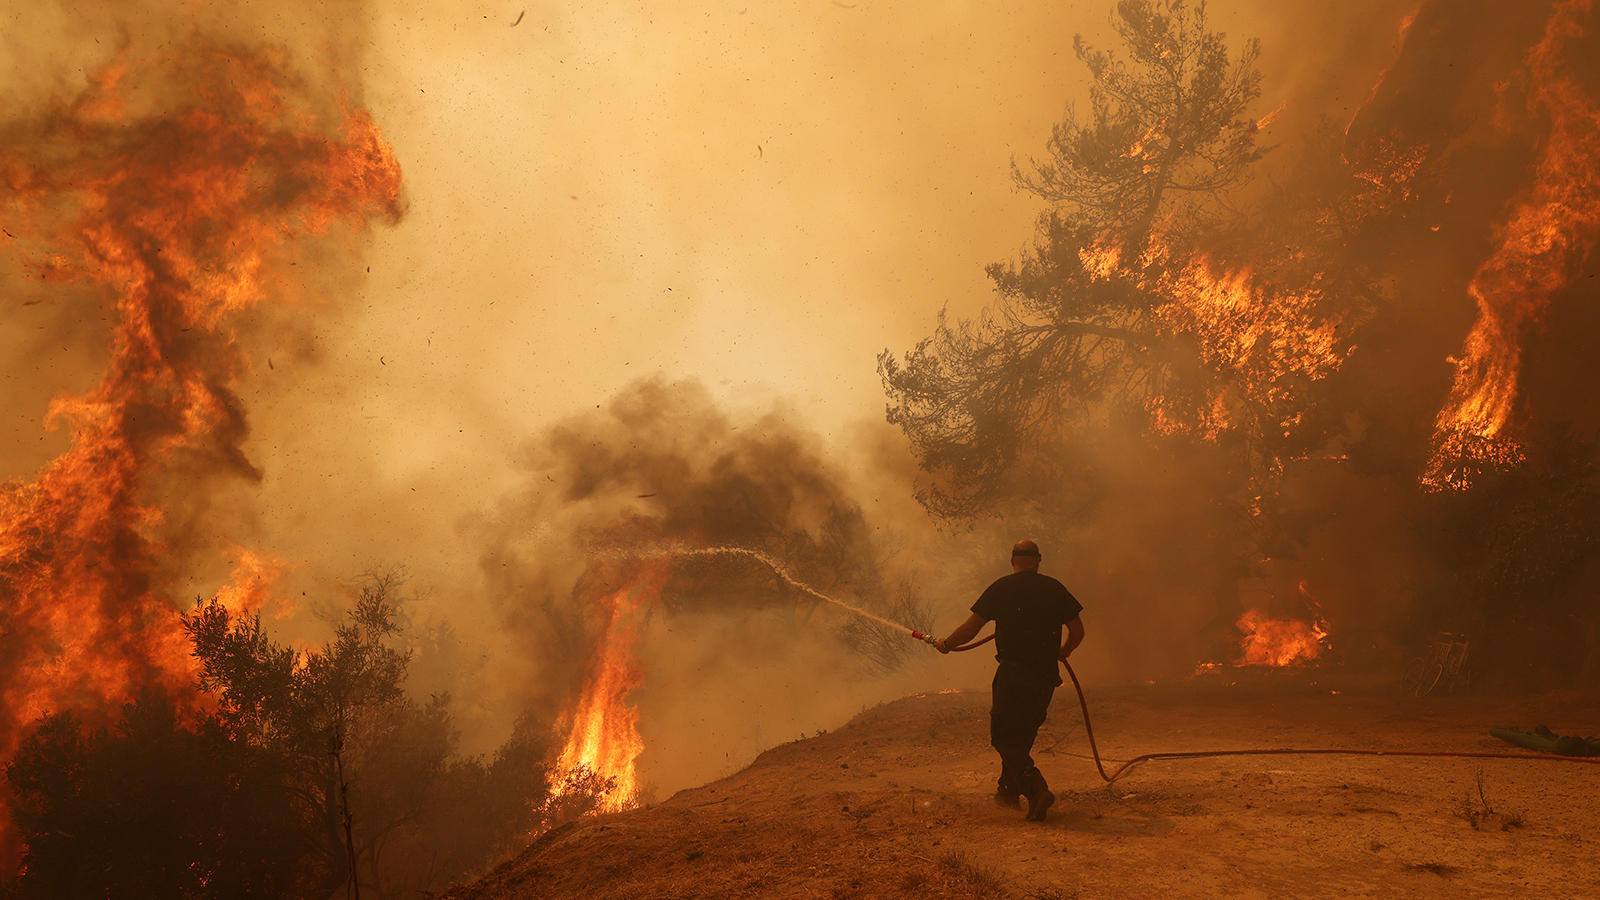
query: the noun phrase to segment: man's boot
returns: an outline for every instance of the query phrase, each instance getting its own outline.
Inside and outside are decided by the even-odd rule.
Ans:
[[[1028,799],[1028,809],[1025,819],[1029,821],[1044,821],[1048,810],[1055,801],[1055,796],[1049,789],[1040,771],[1035,767],[1030,767],[1021,778],[1023,788],[1022,792]]]
[[[1022,789],[1016,785],[1014,780],[1003,773],[998,781],[994,799],[997,805],[1012,809],[1021,809]]]

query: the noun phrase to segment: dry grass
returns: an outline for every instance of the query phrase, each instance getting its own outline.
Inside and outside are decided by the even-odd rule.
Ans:
[[[898,887],[904,894],[915,895],[925,893],[928,887],[933,883],[927,871],[921,868],[915,868],[905,872],[899,880]]]
[[[948,871],[955,880],[972,888],[982,891],[999,892],[1003,886],[998,867],[983,863],[965,851],[953,850],[942,855],[938,861],[940,866]]]
[[[1503,832],[1525,825],[1526,813],[1521,810],[1496,809],[1489,800],[1485,791],[1483,770],[1479,768],[1476,774],[1476,792],[1469,791],[1457,808],[1456,814],[1467,820],[1472,827],[1477,830],[1492,829],[1496,827]]]

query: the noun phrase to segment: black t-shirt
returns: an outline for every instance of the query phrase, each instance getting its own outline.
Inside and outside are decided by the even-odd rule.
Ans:
[[[1056,664],[1062,642],[1062,626],[1079,617],[1083,607],[1062,583],[1052,577],[1029,571],[1020,571],[1003,577],[994,582],[971,608],[972,612],[995,622],[997,659],[1003,665],[1049,674],[1059,683]]]

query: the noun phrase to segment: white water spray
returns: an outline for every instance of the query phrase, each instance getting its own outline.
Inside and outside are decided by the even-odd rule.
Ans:
[[[670,557],[743,556],[753,559],[767,566],[788,584],[816,598],[895,630],[920,638],[921,634],[914,629],[900,624],[822,593],[795,578],[782,564],[761,551],[733,546],[695,547],[678,544],[658,544],[646,547],[637,546],[616,548],[624,555],[642,559]]]

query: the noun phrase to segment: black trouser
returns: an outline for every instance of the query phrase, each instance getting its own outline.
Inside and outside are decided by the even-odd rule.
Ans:
[[[1048,789],[1043,776],[1034,765],[1031,752],[1037,733],[1044,721],[1055,689],[1060,682],[1055,672],[1043,673],[1024,670],[1001,664],[996,673],[992,686],[991,743],[1001,757],[1001,772],[997,788],[1001,793],[1026,795],[1031,798]]]

